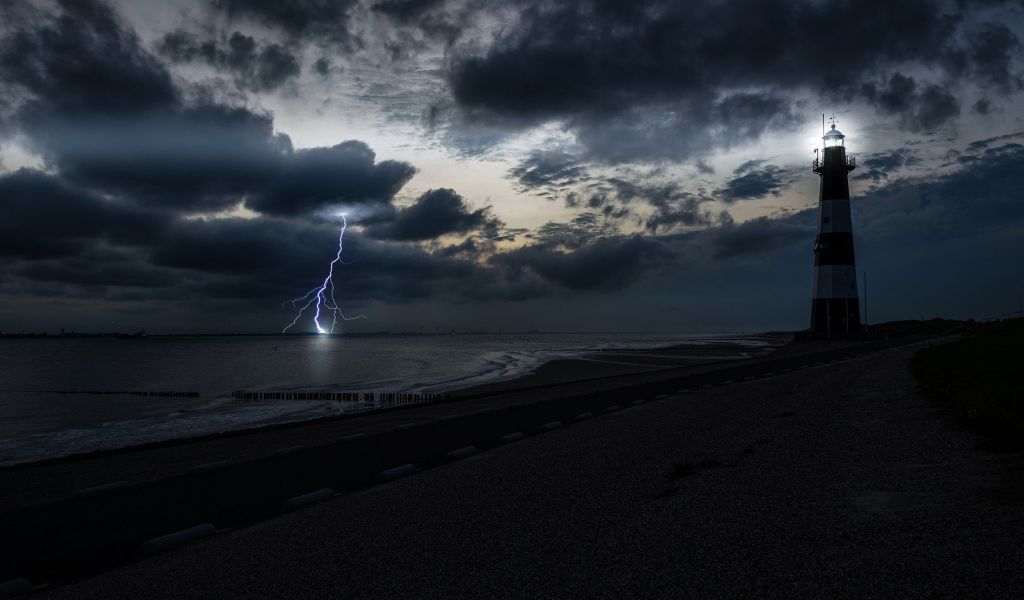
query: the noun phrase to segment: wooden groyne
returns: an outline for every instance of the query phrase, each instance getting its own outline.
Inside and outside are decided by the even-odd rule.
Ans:
[[[278,401],[301,400],[348,402],[364,403],[379,407],[388,407],[445,401],[451,397],[448,393],[401,393],[379,392],[337,392],[315,391],[282,391],[268,390],[266,391],[235,391],[231,393],[232,399],[247,401]]]

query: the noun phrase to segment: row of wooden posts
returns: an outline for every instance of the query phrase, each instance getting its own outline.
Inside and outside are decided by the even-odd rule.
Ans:
[[[448,393],[397,393],[375,392],[336,392],[314,391],[234,391],[231,395],[233,399],[238,400],[263,401],[268,400],[318,400],[352,402],[362,402],[385,406],[395,406],[442,401],[450,398]]]

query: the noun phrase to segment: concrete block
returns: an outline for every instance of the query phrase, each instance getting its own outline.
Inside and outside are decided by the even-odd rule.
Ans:
[[[410,463],[380,472],[375,478],[376,482],[381,483],[401,478],[413,474],[418,470],[416,466]]]
[[[323,488],[318,490],[286,499],[282,504],[282,511],[286,512],[323,501],[334,496],[334,490],[330,488]]]
[[[474,446],[467,446],[448,452],[445,456],[445,460],[457,460],[469,457],[478,453],[478,449]]]
[[[205,523],[193,527],[150,539],[144,542],[140,546],[140,550],[145,554],[154,554],[167,551],[185,544],[213,534],[217,531],[211,523]]]

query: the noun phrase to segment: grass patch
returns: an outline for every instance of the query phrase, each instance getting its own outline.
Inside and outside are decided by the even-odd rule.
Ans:
[[[925,391],[956,412],[958,418],[965,426],[979,433],[986,448],[998,451],[1024,451],[1024,320],[1016,319],[999,323],[970,326],[968,336],[957,342],[925,349],[916,353],[911,364],[913,374]]]

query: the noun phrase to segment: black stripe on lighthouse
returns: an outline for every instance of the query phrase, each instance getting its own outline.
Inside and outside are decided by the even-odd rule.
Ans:
[[[854,266],[855,262],[852,232],[831,232],[818,234],[815,244],[815,266],[844,265]]]

